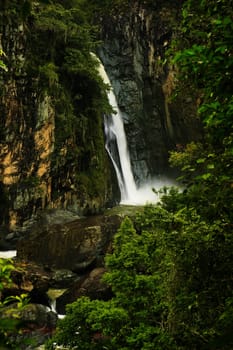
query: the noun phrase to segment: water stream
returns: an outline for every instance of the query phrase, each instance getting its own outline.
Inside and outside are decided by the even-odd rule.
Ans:
[[[139,187],[137,187],[134,178],[130,161],[130,157],[128,149],[122,114],[120,110],[108,76],[102,63],[99,60],[99,73],[105,84],[108,84],[110,88],[108,92],[108,96],[109,102],[115,112],[110,115],[105,116],[104,122],[106,142],[105,147],[112,161],[116,174],[121,195],[121,204],[129,204],[138,205],[150,202],[156,203],[160,198],[153,192],[152,188],[157,190],[165,185],[168,186],[172,184],[170,180],[164,177],[152,179]]]
[[[135,197],[137,193],[137,189],[135,181],[133,175],[131,167],[130,160],[127,143],[122,116],[117,104],[116,98],[111,87],[108,93],[109,102],[113,109],[115,113],[111,115],[105,117],[105,130],[106,142],[105,146],[114,166],[116,173],[121,194],[121,202],[125,202],[130,201]],[[104,79],[104,82],[110,85],[110,82],[104,70],[101,70],[101,75]]]
[[[6,251],[0,251],[0,258],[6,259],[10,259],[16,257],[17,251],[15,250],[10,250]]]
[[[59,319],[61,319],[65,318],[65,315],[63,314],[59,314],[57,313],[56,304],[56,299],[52,300],[50,300],[50,305],[49,310],[50,310],[55,313],[56,313]]]

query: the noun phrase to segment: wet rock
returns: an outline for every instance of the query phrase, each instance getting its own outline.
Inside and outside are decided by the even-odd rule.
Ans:
[[[107,300],[111,298],[112,294],[111,289],[107,284],[102,281],[103,274],[106,272],[106,269],[102,267],[96,268],[92,270],[92,271],[77,282],[70,288],[64,293],[59,297],[57,298],[56,302],[56,306],[58,313],[63,314],[65,313],[65,308],[66,304],[72,303],[78,298],[82,296],[87,296],[91,299]]]
[[[66,288],[70,287],[70,285],[74,283],[74,281],[78,280],[80,277],[77,276],[77,274],[69,270],[65,269],[58,269],[60,270],[56,270],[53,272],[52,273],[50,281],[50,286],[56,288]]]
[[[129,149],[131,162],[135,179],[139,185],[152,177],[159,174],[168,174],[169,169],[168,162],[169,150],[174,149],[176,144],[185,144],[200,137],[201,133],[201,126],[197,117],[195,97],[184,94],[178,102],[173,102],[171,97],[174,90],[175,82],[174,67],[163,64],[166,50],[169,46],[175,31],[175,27],[181,12],[180,1],[157,1],[152,5],[148,5],[144,2],[136,1],[132,4],[131,9],[124,16],[115,14],[102,20],[102,37],[103,43],[99,49],[98,54],[110,79],[120,109],[123,114]]]
[[[20,314],[21,315],[21,319],[26,322],[34,323],[37,325],[42,327],[55,328],[57,320],[57,315],[53,312],[49,310],[44,305],[36,304],[28,304],[23,310]]]
[[[108,245],[119,226],[122,219],[119,215],[109,217],[101,216],[95,216],[72,221],[65,224],[54,224],[42,229],[38,228],[18,243],[17,252],[17,257],[19,260],[32,261],[49,268],[58,269],[67,269],[74,272],[83,273],[103,263],[104,256]]]
[[[17,309],[17,304],[12,304],[1,309],[1,318],[15,319],[16,318],[20,320],[21,327],[24,327],[28,329],[33,329],[37,327],[44,327],[54,329],[56,325],[58,319],[57,315],[44,305],[40,304],[34,304],[30,303],[22,307]]]
[[[13,232],[9,233],[1,227],[0,230],[0,251],[15,250],[16,248],[17,242],[20,236],[21,235],[17,232]]]
[[[76,297],[84,296],[88,296],[91,299],[95,299],[108,300],[112,296],[111,289],[105,282],[103,282],[102,278],[107,269],[103,268],[94,268],[90,273],[85,279],[77,291]]]
[[[72,302],[82,295],[86,295],[93,299],[108,299],[111,295],[111,290],[102,280],[102,276],[105,271],[105,265],[104,260],[106,253],[112,252],[112,241],[113,237],[125,216],[129,216],[132,218],[144,207],[126,206],[119,206],[106,211],[104,215],[91,217],[72,221],[65,224],[57,224],[37,227],[37,229],[32,231],[29,236],[20,241],[16,261],[17,270],[13,272],[12,276],[15,286],[14,295],[18,295],[22,292],[28,292],[32,302],[51,306],[51,302],[56,302],[56,309],[59,314],[64,314],[65,310],[66,304]]]
[[[57,314],[48,309],[46,306],[38,304],[26,304],[23,308],[17,309],[17,304],[13,304],[1,310],[1,318],[13,319],[17,318],[19,321],[20,332],[9,332],[8,335],[9,340],[16,346],[22,350],[30,350],[44,343],[51,335],[56,326],[58,318]]]

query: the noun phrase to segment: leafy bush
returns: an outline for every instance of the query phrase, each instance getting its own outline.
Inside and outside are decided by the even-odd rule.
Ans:
[[[0,259],[0,309],[1,315],[5,308],[9,303],[16,302],[15,311],[21,309],[28,304],[29,300],[27,294],[22,294],[18,296],[10,296],[4,299],[2,299],[1,293],[5,287],[11,285],[12,281],[11,276],[11,272],[16,269],[12,261],[9,259]],[[8,318],[4,316],[0,320],[0,347],[2,346],[8,349],[19,349],[19,344],[17,344],[11,340],[10,335],[15,333],[20,332],[21,320],[17,316],[17,312],[14,312],[15,316]]]
[[[104,277],[105,281],[111,286],[114,296],[110,301],[90,300],[86,298],[81,298],[67,307],[67,317],[60,322],[57,332],[51,342],[79,349],[143,349],[147,350],[158,349],[215,349],[215,344],[222,343],[222,349],[230,349],[233,343],[228,333],[232,323],[231,311],[232,307],[232,291],[233,285],[232,278],[233,240],[230,234],[225,231],[225,223],[218,220],[214,221],[211,225],[198,215],[195,209],[182,209],[172,214],[161,206],[147,206],[144,213],[139,215],[136,221],[137,231],[130,219],[126,218],[114,239],[114,252],[105,259],[108,271]],[[224,338],[224,334],[228,334],[228,338]]]

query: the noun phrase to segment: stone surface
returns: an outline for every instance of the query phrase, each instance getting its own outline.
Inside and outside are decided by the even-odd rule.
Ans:
[[[77,129],[68,134],[61,143],[59,139],[64,135],[64,121],[60,119],[53,102],[53,98],[47,87],[41,90],[38,72],[30,70],[29,57],[33,56],[35,43],[28,39],[28,35],[40,35],[26,30],[28,24],[26,18],[24,23],[16,16],[10,19],[1,12],[1,44],[6,52],[9,68],[8,72],[0,75],[0,84],[2,91],[0,98],[0,194],[1,198],[0,209],[0,223],[1,227],[0,240],[10,231],[15,231],[40,210],[51,208],[68,209],[82,215],[101,213],[107,206],[111,206],[119,202],[119,191],[113,169],[104,148],[102,116],[92,115],[90,121],[86,115],[78,116]],[[171,94],[174,89],[175,73],[173,68],[163,64],[166,49],[169,45],[180,14],[180,0],[159,0],[147,6],[144,2],[135,1],[128,12],[123,15],[115,13],[102,21],[102,42],[98,53],[108,73],[124,117],[125,125],[135,179],[137,183],[142,183],[154,174],[168,173],[168,152],[178,144],[183,144],[198,137],[200,131],[196,117],[196,98],[188,95],[175,102],[171,101]],[[13,246],[5,244],[6,249]],[[28,26],[33,30],[31,22]]]
[[[57,310],[59,314],[65,314],[65,306],[69,303],[74,302],[78,298],[82,296],[87,296],[91,299],[107,300],[111,298],[112,295],[111,288],[105,283],[102,280],[103,274],[107,271],[103,266],[98,268],[94,268],[92,271],[77,282],[73,284],[71,288],[70,288],[63,294],[57,298]]]
[[[195,97],[187,95],[181,100],[172,103],[171,97],[175,84],[175,76],[173,68],[163,64],[165,57],[165,51],[169,46],[181,10],[180,1],[157,1],[153,4],[147,5],[135,0],[130,9],[124,16],[115,14],[110,18],[103,19],[103,24],[102,36],[103,44],[100,48],[98,53],[110,78],[120,108],[123,113],[134,177],[137,183],[142,183],[154,175],[167,174],[171,171],[168,166],[168,151],[175,148],[176,144],[185,144],[200,137],[200,125],[196,115],[196,102]]]
[[[30,303],[28,304],[22,308],[17,310],[16,305],[14,304],[10,306],[7,307],[1,314],[3,318],[5,317],[9,317],[9,318],[17,316],[25,326],[29,328],[29,327],[34,328],[34,326],[41,327],[47,327],[53,329],[55,328],[57,320],[57,316],[54,312],[50,311],[47,307],[41,304],[34,304]]]
[[[18,348],[22,350],[31,350],[35,349],[39,345],[44,344],[46,340],[50,337],[56,326],[58,318],[57,314],[49,310],[46,306],[39,304],[31,304],[31,303],[18,310],[16,304],[13,304],[2,309],[1,310],[1,318],[5,318],[14,319],[16,318],[20,320],[20,332],[8,332],[8,339]]]
[[[99,299],[106,300],[110,298],[111,294],[111,290],[107,284],[102,281],[102,278],[105,272],[106,272],[106,268],[102,267],[100,267],[92,270],[80,286],[78,291],[77,292],[76,297],[85,296],[91,297],[89,298],[92,299]]]
[[[39,28],[33,23],[35,16],[29,13],[22,15],[21,11],[17,11],[18,4],[0,2],[0,47],[6,52],[8,71],[0,70],[0,194],[1,198],[0,209],[0,241],[4,227],[8,232],[16,229],[37,212],[48,208],[71,209],[77,213],[100,213],[106,207],[115,203],[114,176],[104,146],[104,135],[102,125],[102,116],[100,111],[84,112],[76,106],[77,101],[72,101],[72,96],[78,96],[80,91],[70,91],[72,87],[65,84],[59,76],[59,87],[66,98],[63,102],[57,101],[49,81],[43,77],[40,70],[49,63],[44,60],[45,56],[49,57],[51,49],[57,57],[61,51],[55,53],[56,48],[45,44],[44,48],[35,53],[41,33]],[[36,11],[40,11],[39,3],[33,1],[30,8]],[[75,110],[75,115],[67,112],[67,105],[70,101],[69,110]],[[92,106],[91,97],[86,97]]]
[[[31,261],[41,264],[50,268],[65,269],[80,273],[89,269],[102,261],[108,245],[119,226],[122,219],[120,216],[105,216],[103,215],[84,218],[61,224],[55,224],[44,226],[38,222],[37,229],[33,230],[18,242],[17,251],[17,256],[18,260]]]
[[[10,289],[5,289],[3,295],[4,298],[10,295],[19,295],[22,293],[27,293],[33,303],[42,304],[49,306],[56,301],[56,305],[58,313],[64,314],[66,304],[72,302],[82,295],[86,295],[93,299],[95,298],[108,299],[111,295],[111,291],[107,285],[101,281],[102,276],[105,271],[104,256],[112,251],[112,239],[124,217],[128,216],[132,218],[144,207],[126,206],[120,206],[107,210],[104,215],[75,220],[62,224],[58,224],[52,223],[44,225],[37,220],[37,226],[33,225],[31,227],[32,231],[27,231],[27,236],[19,242],[17,258],[15,258],[16,270],[12,272],[12,278],[14,283]]]

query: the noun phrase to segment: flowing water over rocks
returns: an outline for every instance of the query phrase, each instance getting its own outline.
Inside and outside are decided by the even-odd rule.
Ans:
[[[152,188],[153,188],[157,191],[162,187],[166,185],[171,186],[175,182],[168,178],[159,176],[156,177],[152,180],[149,172],[145,178],[142,173],[137,185],[135,179],[136,175],[133,172],[130,155],[128,147],[124,124],[123,114],[119,108],[110,80],[102,63],[99,60],[99,73],[105,84],[109,86],[108,96],[109,102],[112,107],[114,112],[110,115],[105,116],[104,120],[106,141],[105,146],[115,170],[121,195],[121,204],[127,204],[142,205],[150,202],[154,203],[158,201],[159,197],[153,193]]]

